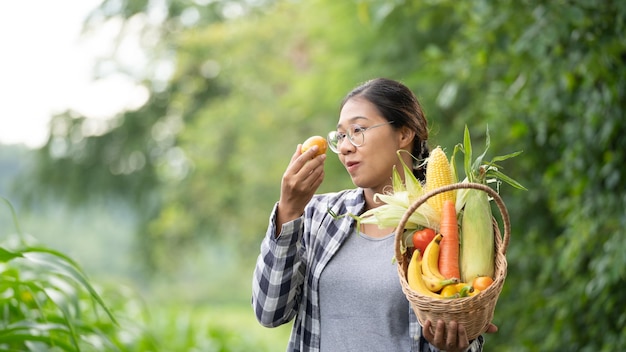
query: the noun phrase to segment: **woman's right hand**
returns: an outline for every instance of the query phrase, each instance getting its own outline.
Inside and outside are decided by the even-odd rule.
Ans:
[[[281,184],[281,192],[278,207],[278,214],[277,233],[283,224],[296,218],[302,215],[305,207],[312,198],[315,193],[322,182],[324,177],[324,163],[326,158],[325,154],[315,156],[318,150],[317,145],[301,153],[302,144],[299,144],[287,168],[282,177]]]
[[[428,320],[424,322],[422,331],[424,338],[434,346],[440,350],[444,350],[449,352],[460,351],[466,351],[470,343],[468,340],[466,330],[459,324],[455,321],[451,321],[447,324],[442,320],[438,320],[435,325],[430,321]],[[485,331],[487,333],[495,333],[499,330],[496,325],[489,323]]]

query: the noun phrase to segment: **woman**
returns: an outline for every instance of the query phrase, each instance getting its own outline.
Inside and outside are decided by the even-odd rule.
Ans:
[[[407,87],[396,81],[381,78],[369,81],[356,88],[344,98],[336,131],[328,133],[329,148],[336,153],[357,188],[328,194],[315,194],[324,177],[325,154],[316,156],[317,146],[302,153],[299,144],[282,178],[280,198],[272,211],[266,236],[263,241],[254,274],[252,303],[258,320],[263,326],[276,327],[295,319],[287,351],[435,351],[439,349],[449,351],[482,351],[483,336],[469,342],[464,328],[453,322],[426,322],[422,328],[401,289],[393,259],[394,253],[394,228],[379,229],[375,224],[363,224],[357,229],[355,220],[349,216],[337,217],[331,214],[360,214],[381,204],[374,201],[374,194],[383,192],[390,187],[393,167],[403,171],[397,152],[402,148],[418,158],[416,164],[408,153],[401,153],[407,165],[418,165],[413,172],[422,180],[425,174],[420,162],[430,154],[426,143],[428,136],[427,123],[417,98]],[[494,332],[498,329],[491,324],[487,332]]]

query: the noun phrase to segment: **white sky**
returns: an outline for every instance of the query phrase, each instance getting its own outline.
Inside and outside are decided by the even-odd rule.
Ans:
[[[136,88],[120,75],[96,82],[92,78],[93,60],[110,46],[111,39],[102,35],[85,40],[81,35],[82,23],[89,12],[99,4],[102,0],[0,0],[0,144],[24,144],[33,148],[43,145],[47,138],[48,123],[52,115],[71,108],[89,116],[103,118],[111,115],[130,104],[130,97],[136,94]]]

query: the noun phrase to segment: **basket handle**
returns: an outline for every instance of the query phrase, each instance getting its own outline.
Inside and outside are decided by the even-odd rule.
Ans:
[[[401,261],[403,256],[400,252],[400,247],[399,242],[402,241],[404,230],[406,223],[412,214],[423,204],[430,198],[433,196],[447,191],[459,189],[475,189],[483,191],[493,198],[502,216],[504,230],[503,239],[503,244],[500,248],[501,253],[505,256],[510,239],[510,218],[506,207],[500,195],[493,189],[483,184],[470,182],[460,182],[440,187],[425,193],[410,206],[404,214],[395,230],[395,239],[396,243],[395,247],[396,253],[396,260]]]

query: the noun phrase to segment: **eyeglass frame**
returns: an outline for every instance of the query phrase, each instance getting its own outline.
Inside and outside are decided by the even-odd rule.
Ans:
[[[346,137],[348,137],[348,141],[355,147],[361,147],[365,142],[365,132],[371,129],[395,123],[393,121],[388,121],[386,122],[367,127],[363,127],[357,124],[350,125],[351,127],[356,126],[360,128],[359,134],[361,132],[363,141],[359,144],[355,143],[353,139],[353,134],[347,131],[343,133],[336,131],[330,131],[327,136],[328,144],[330,150],[337,154],[340,154],[339,146],[343,142]],[[337,139],[336,146],[330,141]],[[337,138],[330,137],[335,134]],[[340,139],[339,135],[343,135]]]

